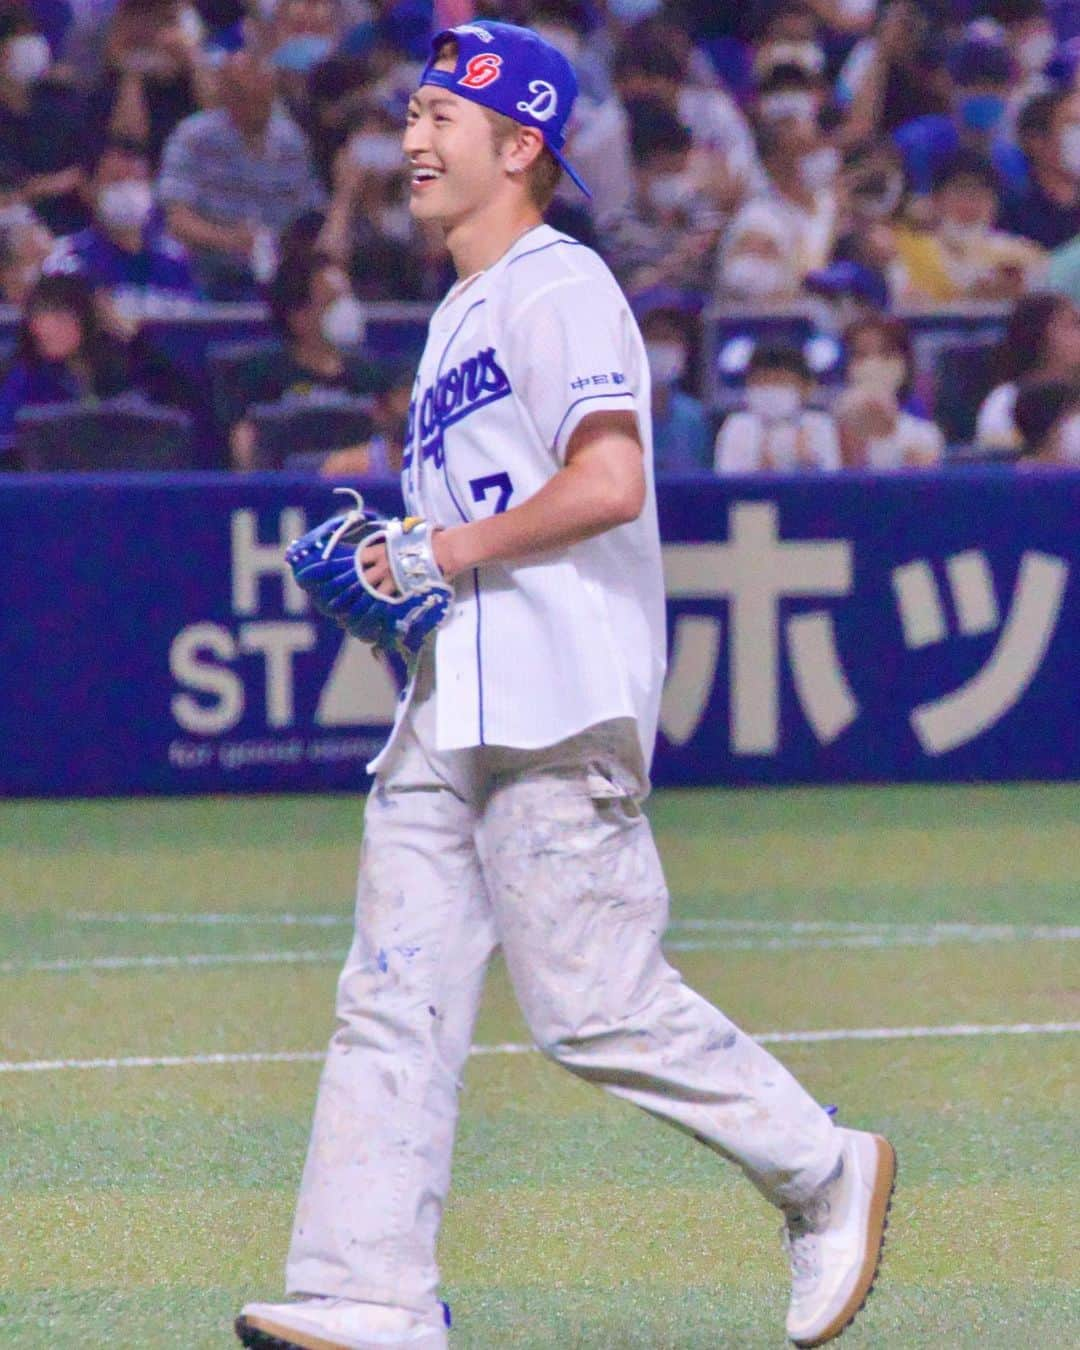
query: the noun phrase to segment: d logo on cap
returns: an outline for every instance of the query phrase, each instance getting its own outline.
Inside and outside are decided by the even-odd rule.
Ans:
[[[473,56],[466,65],[466,74],[457,82],[463,86],[477,90],[485,88],[500,78],[503,59],[501,55],[485,52]]]
[[[516,106],[517,111],[530,115],[538,121],[545,122],[556,114],[558,105],[557,94],[552,84],[543,80],[531,80],[528,85],[528,92],[534,96],[531,100],[518,102]]]

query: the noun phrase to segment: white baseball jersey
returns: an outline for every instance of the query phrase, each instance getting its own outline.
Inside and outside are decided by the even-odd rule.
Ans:
[[[408,511],[449,527],[524,503],[562,467],[573,430],[592,411],[634,411],[646,456],[647,500],[639,519],[565,549],[511,564],[489,564],[455,578],[455,604],[435,640],[436,737],[440,751],[490,744],[530,749],[551,745],[609,718],[635,718],[646,770],[652,758],[665,661],[665,608],[653,477],[649,374],[643,343],[628,304],[607,267],[592,250],[542,224],[526,233],[489,270],[451,291],[432,317],[410,409],[402,482]],[[391,744],[412,692],[401,702]]]

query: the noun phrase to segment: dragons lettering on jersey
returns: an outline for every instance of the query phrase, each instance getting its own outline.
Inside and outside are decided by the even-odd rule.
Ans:
[[[428,385],[409,404],[404,467],[411,463],[418,441],[422,459],[434,458],[435,467],[441,467],[445,458],[443,439],[446,428],[464,419],[480,408],[506,397],[512,392],[509,379],[497,360],[494,347],[486,347],[441,374],[434,385]]]

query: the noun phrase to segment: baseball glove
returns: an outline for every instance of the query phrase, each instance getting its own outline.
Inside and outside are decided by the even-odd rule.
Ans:
[[[356,505],[346,513],[332,517],[288,545],[285,556],[299,585],[309,594],[316,608],[357,638],[384,652],[396,652],[407,659],[418,652],[426,639],[445,618],[454,595],[436,563],[432,548],[433,527],[421,518],[384,519],[365,509],[360,494],[350,489],[336,489],[356,497]],[[364,577],[360,563],[361,549],[382,541],[397,593],[391,597],[374,589]]]

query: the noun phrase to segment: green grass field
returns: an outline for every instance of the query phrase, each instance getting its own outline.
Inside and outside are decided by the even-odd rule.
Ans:
[[[359,798],[5,804],[0,812],[0,1329],[3,1347],[228,1347],[231,1318],[245,1298],[277,1296],[318,1071],[315,1061],[10,1070],[17,1063],[320,1051],[331,1029],[334,980],[346,944],[361,808]],[[1080,793],[1078,786],[658,793],[650,806],[673,892],[672,957],[693,984],[747,1028],[760,1033],[1080,1022],[1077,962]],[[787,1287],[776,1216],[732,1169],[687,1139],[582,1085],[533,1054],[486,1054],[471,1060],[441,1259],[459,1347],[611,1350],[782,1346]],[[900,1179],[883,1276],[863,1316],[841,1344],[853,1347],[1065,1347],[1080,1344],[1075,1225],[1077,1172],[1076,1032],[791,1042],[775,1048],[821,1100],[839,1103],[844,1121],[886,1130],[900,1151]],[[503,971],[495,966],[476,1038],[480,1046],[527,1040]]]

